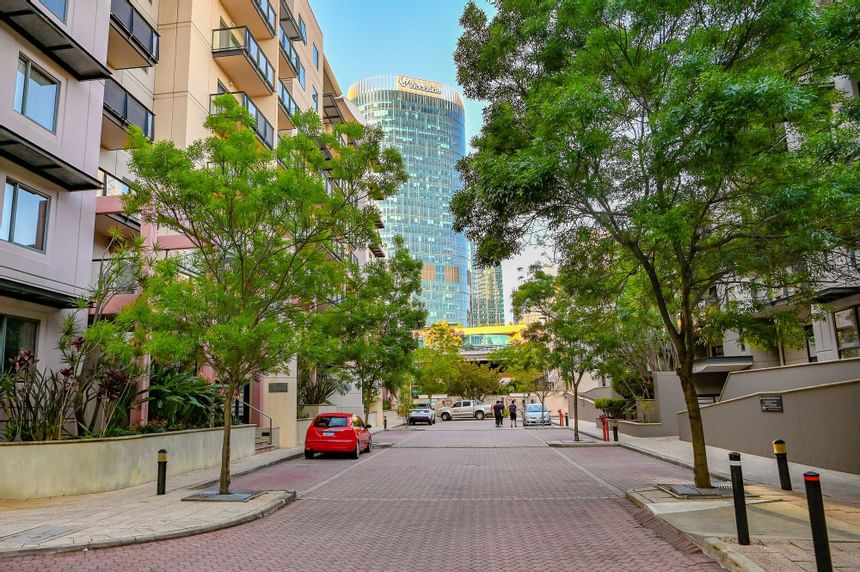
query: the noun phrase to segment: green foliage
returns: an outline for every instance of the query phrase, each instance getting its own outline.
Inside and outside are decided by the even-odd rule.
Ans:
[[[213,427],[221,417],[223,405],[222,387],[189,372],[176,368],[159,364],[153,364],[150,375],[150,386],[145,392],[147,396],[144,400],[149,403],[149,419],[154,420],[164,420],[167,425],[183,428]]]
[[[464,360],[458,353],[425,347],[417,350],[415,354],[415,362],[417,370],[416,379],[416,385],[420,393],[430,396],[437,394],[451,393],[450,385],[457,379],[460,374],[458,367]]]
[[[462,345],[462,338],[457,332],[455,328],[446,321],[441,321],[433,324],[425,330],[423,335],[425,347],[445,353],[449,354],[458,352]]]
[[[502,390],[500,381],[499,374],[487,364],[479,365],[463,360],[455,365],[459,373],[448,385],[447,392],[451,395],[455,395],[467,398],[482,400],[487,395],[500,394]]]
[[[397,406],[397,414],[402,418],[406,419],[408,416],[413,404],[412,397],[408,391],[401,390],[398,395]]]
[[[371,261],[362,268],[353,268],[344,300],[334,308],[318,315],[320,331],[325,332],[327,339],[335,342],[328,357],[334,374],[357,385],[361,390],[365,416],[384,388],[400,394],[412,372],[413,354],[418,345],[413,333],[422,326],[426,317],[426,311],[417,297],[421,287],[420,275],[421,263],[410,255],[401,237],[396,237],[387,261]]]
[[[615,418],[619,418],[623,416],[623,411],[626,404],[626,400],[622,398],[608,397],[610,398],[596,398],[594,401],[594,406],[604,412],[607,417]]]
[[[704,440],[691,375],[699,335],[715,336],[730,322],[744,337],[756,322],[749,318],[769,302],[751,295],[757,290],[788,288],[798,310],[811,298],[819,280],[840,269],[833,250],[856,242],[856,219],[860,212],[859,103],[826,86],[836,77],[857,72],[856,1],[819,4],[810,0],[781,0],[753,3],[611,1],[603,2],[541,2],[501,2],[492,20],[471,2],[460,19],[464,30],[457,49],[458,79],[468,97],[488,101],[482,132],[472,143],[476,150],[459,163],[465,187],[452,198],[455,226],[477,242],[478,263],[497,262],[520,250],[533,228],[545,229],[573,266],[597,277],[611,264],[624,276],[640,273],[674,352],[690,416],[697,486],[709,486]],[[711,307],[708,296],[714,286],[745,302]],[[777,337],[787,328],[776,326],[770,332]]]
[[[310,357],[306,355],[297,357],[297,378],[298,392],[297,401],[299,407],[308,405],[325,404],[329,403],[329,398],[336,393],[342,395],[346,394],[349,389],[349,381],[340,376],[328,365],[321,364]]]
[[[134,306],[124,312],[121,318],[137,324],[138,344],[164,362],[193,360],[210,365],[224,384],[224,438],[220,492],[229,491],[229,402],[240,387],[273,372],[286,371],[291,357],[303,349],[309,308],[340,293],[349,267],[331,255],[352,244],[362,247],[377,237],[373,222],[376,207],[363,207],[371,196],[381,198],[392,195],[407,178],[397,151],[382,148],[382,130],[357,124],[337,124],[331,133],[324,132],[321,119],[313,112],[295,114],[296,135],[281,138],[275,152],[258,143],[250,113],[227,93],[214,99],[218,112],[209,116],[205,124],[211,135],[182,149],[167,141],[149,142],[139,130],[132,129],[133,152],[130,166],[136,180],[125,204],[130,211],[139,212],[145,221],[188,238],[194,249],[186,257],[154,255],[150,271],[143,278],[143,292]],[[319,146],[328,147],[334,158],[327,160]],[[330,187],[321,174],[328,171]]]

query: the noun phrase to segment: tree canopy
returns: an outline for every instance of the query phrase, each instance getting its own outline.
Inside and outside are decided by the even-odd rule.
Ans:
[[[707,297],[715,286],[750,299],[753,289],[790,287],[794,297],[808,296],[818,277],[834,272],[832,252],[855,234],[858,211],[858,122],[860,105],[832,88],[834,75],[858,76],[856,23],[860,10],[856,2],[818,5],[810,0],[766,0],[732,3],[692,0],[668,4],[643,1],[566,2],[501,0],[492,20],[472,2],[464,11],[457,51],[458,79],[468,97],[488,101],[482,133],[473,140],[475,151],[459,163],[465,186],[451,201],[456,227],[478,243],[477,261],[493,263],[517,253],[535,226],[545,230],[574,266],[591,270],[605,266],[612,244],[622,247],[612,263],[643,274],[663,326],[674,347],[691,425],[697,486],[710,486],[701,420],[692,373],[698,333],[721,320],[721,313],[708,311]],[[736,305],[733,326],[744,326],[742,307]]]

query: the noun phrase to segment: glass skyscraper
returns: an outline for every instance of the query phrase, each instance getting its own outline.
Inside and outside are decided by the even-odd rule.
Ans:
[[[422,273],[422,298],[428,309],[427,324],[443,320],[466,325],[469,311],[471,276],[469,244],[465,236],[452,230],[453,217],[449,209],[450,199],[461,184],[455,164],[465,153],[465,112],[461,96],[456,90],[438,83],[402,75],[386,75],[359,80],[348,89],[348,97],[360,110],[369,124],[380,124],[385,131],[385,144],[398,149],[403,157],[409,180],[396,195],[381,202],[380,207],[385,228],[381,232],[382,240],[390,246],[393,236],[402,235],[412,255],[424,262]]]
[[[471,298],[471,304],[469,322],[468,326],[488,326],[505,324],[504,301],[502,270],[500,264],[483,268],[475,267],[472,273]]]

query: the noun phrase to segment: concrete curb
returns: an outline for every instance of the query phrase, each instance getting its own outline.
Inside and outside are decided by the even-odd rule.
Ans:
[[[723,567],[734,572],[767,572],[743,554],[733,550],[729,544],[725,543],[722,539],[715,537],[706,537],[690,534],[662,518],[651,509],[650,505],[638,494],[636,488],[625,491],[625,498],[638,507],[648,511],[653,516],[658,519],[665,525],[688,539],[702,550],[702,552],[716,561]]]
[[[85,544],[76,544],[8,550],[0,550],[0,562],[5,558],[43,554],[49,554],[90,550],[116,547],[192,536],[224,529],[232,527],[263,518],[277,511],[296,500],[297,496],[295,491],[285,491],[265,505],[250,513],[245,514],[220,522],[161,533],[106,541],[97,541]]]
[[[677,466],[693,470],[693,464],[688,462],[671,457],[627,443],[623,443],[619,442],[620,446],[622,447],[651,457]],[[730,481],[731,477],[725,474],[713,471],[708,472],[711,477],[721,480]],[[747,482],[752,482],[747,479],[743,479]]]

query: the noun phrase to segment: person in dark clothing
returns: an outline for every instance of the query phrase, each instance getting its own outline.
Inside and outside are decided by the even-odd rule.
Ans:
[[[511,421],[511,427],[517,427],[517,407],[515,401],[513,399],[508,407],[509,414]]]
[[[503,419],[503,414],[504,406],[500,400],[497,401],[493,408],[496,423],[496,427],[502,427]]]

